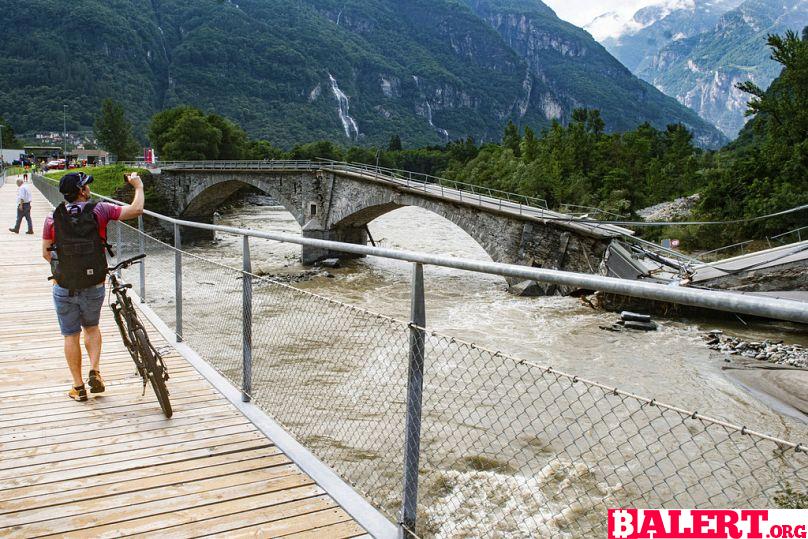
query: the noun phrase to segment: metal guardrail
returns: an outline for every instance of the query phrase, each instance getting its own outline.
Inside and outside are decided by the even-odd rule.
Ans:
[[[725,246],[698,254],[696,258],[702,260],[706,257],[727,250],[735,248],[740,248],[743,255],[745,251],[744,246],[751,244],[755,240],[748,240],[746,241],[737,243]]]
[[[801,233],[804,230],[808,230],[808,226],[804,226],[773,236],[769,237],[770,240],[777,239],[784,237],[788,235],[796,233],[797,235],[797,241],[802,242]]]
[[[619,280],[331,242],[181,221],[147,212],[174,225],[174,246],[144,234],[142,218],[136,228],[113,222],[119,259],[147,252],[137,277],[134,269],[125,270],[130,282],[138,279],[142,297],[186,341],[241,391],[244,397],[264,409],[394,521],[399,523],[403,536],[484,536],[518,534],[546,537],[603,537],[607,507],[770,507],[784,503],[808,483],[806,446],[491,350],[430,330],[424,313],[424,264],[610,290]],[[263,238],[413,262],[410,322],[393,319],[255,275],[251,271],[249,238]],[[243,262],[241,270],[183,251],[180,233],[184,225],[242,236]],[[711,298],[704,303],[766,311],[776,305],[793,320],[808,322],[808,310],[800,304],[691,289],[693,297]],[[670,287],[623,282],[625,292],[673,298]],[[37,175],[35,185],[55,204],[62,199],[53,183]]]

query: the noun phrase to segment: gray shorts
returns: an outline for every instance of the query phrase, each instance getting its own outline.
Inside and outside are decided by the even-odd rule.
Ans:
[[[105,285],[103,284],[93,287],[74,291],[74,296],[70,296],[70,290],[57,285],[53,286],[53,298],[62,335],[69,336],[80,333],[82,328],[99,326],[100,312],[105,298]]]

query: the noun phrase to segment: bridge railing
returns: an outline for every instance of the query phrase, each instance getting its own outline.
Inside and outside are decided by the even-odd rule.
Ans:
[[[545,199],[518,194],[505,191],[417,172],[358,163],[347,163],[322,159],[318,161],[335,170],[350,172],[356,172],[367,176],[384,179],[391,179],[411,188],[421,189],[427,192],[439,192],[444,198],[449,190],[455,192],[460,200],[469,200],[496,206],[500,208],[511,206],[522,213],[529,209],[541,211],[549,209]]]
[[[144,252],[148,255],[141,267],[128,269],[124,276],[165,322],[257,405],[261,407],[410,535],[445,537],[480,536],[592,537],[605,535],[607,507],[733,507],[740,508],[787,507],[803,503],[808,476],[806,446],[694,411],[671,405],[456,338],[431,329],[425,316],[424,264],[504,275],[530,275],[539,280],[559,278],[565,273],[456,259],[180,221],[151,213],[176,227],[173,246],[146,234],[141,219],[137,228],[112,222],[109,233],[120,259]],[[400,320],[342,303],[256,274],[250,265],[251,242],[272,239],[412,262],[410,320]],[[182,247],[181,227],[193,226],[242,237],[241,269],[237,258],[210,260]],[[729,293],[690,291],[706,304],[718,300],[725,308],[764,311],[765,304],[792,320],[808,322],[806,309],[766,298],[748,298]],[[567,277],[591,288],[609,288],[615,279],[576,274]],[[36,185],[56,204],[61,198],[53,183],[37,176]],[[634,293],[647,295],[651,289],[671,294],[671,287],[627,283]],[[792,432],[784,420],[782,432]]]

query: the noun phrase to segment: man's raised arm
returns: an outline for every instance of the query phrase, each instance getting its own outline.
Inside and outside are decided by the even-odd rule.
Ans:
[[[143,182],[137,173],[132,173],[128,178],[128,183],[134,187],[135,193],[132,203],[128,205],[123,205],[119,220],[127,220],[135,218],[143,214],[145,198],[144,193]]]

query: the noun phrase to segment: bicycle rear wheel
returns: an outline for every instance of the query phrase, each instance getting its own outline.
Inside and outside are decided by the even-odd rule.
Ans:
[[[172,407],[169,398],[169,394],[166,386],[163,368],[161,363],[155,357],[149,340],[144,328],[140,327],[135,330],[135,336],[138,342],[138,346],[145,371],[152,386],[158,401],[163,411],[166,418],[171,418],[173,414]]]

